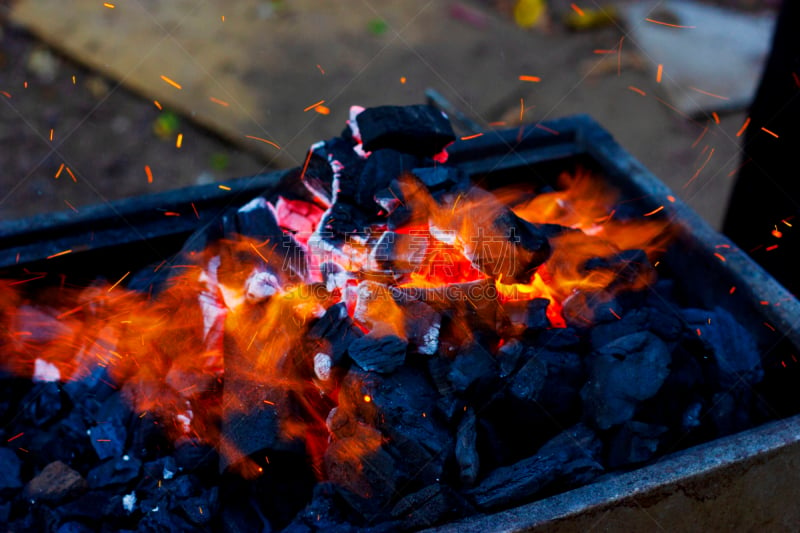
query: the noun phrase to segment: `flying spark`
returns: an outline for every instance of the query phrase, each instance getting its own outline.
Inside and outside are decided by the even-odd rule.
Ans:
[[[160,78],[166,83],[170,85],[179,90],[181,90],[182,86],[178,83],[166,76],[161,74]]]
[[[742,136],[749,125],[751,120],[748,116],[739,130],[736,135],[736,137],[740,137]]]
[[[540,82],[541,78],[537,76],[527,75],[520,75],[519,78],[520,81],[533,82]]]
[[[656,20],[649,18],[644,19],[648,22],[656,24],[675,28],[688,29],[695,29],[697,26],[682,25],[674,24]]]
[[[259,141],[270,145],[280,150],[280,146],[278,144],[263,138],[258,137],[249,135],[245,135],[245,137],[251,139]]]
[[[306,112],[317,107],[318,106],[322,105],[325,101],[326,100],[321,100],[309,106],[304,109],[304,112]]]

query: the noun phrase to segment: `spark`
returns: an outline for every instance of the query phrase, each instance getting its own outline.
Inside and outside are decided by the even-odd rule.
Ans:
[[[493,127],[502,127],[507,125],[506,121],[494,121],[496,122],[492,122],[488,123],[488,126]]]
[[[75,75],[71,75],[73,76],[71,77],[73,85],[76,85],[76,77]]]
[[[524,99],[522,98],[520,98],[520,108],[519,121],[522,122],[525,109],[524,108]]]
[[[275,404],[276,406],[275,402],[274,402],[267,400],[263,400],[263,403],[274,406]]]
[[[736,286],[732,286],[729,291],[730,296],[736,292]]]
[[[735,168],[729,173],[728,173],[727,177],[731,177],[741,170],[741,169],[752,160],[748,159],[742,163]]]
[[[774,332],[777,330],[772,326],[772,325],[767,322],[763,322],[764,325],[768,328]]]
[[[225,20],[225,15],[221,15],[221,22],[223,22],[224,24]]]
[[[9,92],[5,91],[0,91],[0,95],[1,94],[7,98],[10,99],[12,98],[12,96]]]
[[[405,76],[401,76],[400,78],[400,82],[401,84],[405,84],[407,82],[407,78]]]
[[[23,86],[26,90],[28,88],[28,84],[29,85],[27,80],[23,82]]]
[[[64,202],[67,206],[75,212],[77,213],[78,211],[78,209],[72,204],[67,200],[65,198]]]
[[[621,320],[621,316],[611,308],[609,308],[610,313],[619,320]]]
[[[167,216],[179,217],[180,215],[180,213],[172,211],[168,211],[164,212],[164,215]]]
[[[325,100],[323,99],[311,105],[310,105],[304,109],[304,112],[306,112],[314,108],[323,104],[324,104]]]
[[[65,167],[65,163],[61,163],[54,177],[56,179],[58,179],[60,176]]]
[[[220,185],[222,184],[218,185],[218,188],[222,190],[229,191],[231,190],[231,187],[224,185]]]
[[[675,28],[688,29],[694,29],[697,27],[695,26],[681,25],[664,22],[649,18],[644,19],[648,22],[656,24]]]
[[[252,242],[248,244],[258,256],[266,263],[270,263],[270,261],[263,255],[262,254],[255,245]]]
[[[472,134],[474,135],[465,136],[460,138],[461,141],[464,141],[476,138],[483,136],[483,133]]]
[[[779,135],[775,133],[764,127],[762,127],[761,130],[776,138],[779,138]]]
[[[110,9],[114,9],[116,6],[113,4],[106,2],[102,4],[104,5],[103,6]]]
[[[319,105],[314,108],[314,111],[322,115],[329,115],[331,110],[327,107],[323,105]]]
[[[531,82],[540,82],[541,78],[537,76],[527,75],[520,75],[519,78],[520,81]]]
[[[153,102],[156,108],[160,111],[163,109],[161,104],[156,100],[153,101]]]
[[[54,130],[52,127],[50,130],[49,136],[49,140],[52,142],[54,138]]]
[[[126,277],[130,275],[130,271],[127,272],[109,288],[107,292],[110,292],[120,284]]]
[[[325,70],[320,66],[322,65],[318,64],[316,66],[318,70],[319,70],[322,75],[325,75]]]
[[[215,98],[216,97],[209,97],[209,100],[214,103],[223,107],[229,107],[229,103],[223,100]]]
[[[312,155],[312,151],[310,150],[309,150],[306,157],[301,173],[299,180],[302,181],[304,177],[306,172]]]
[[[700,134],[691,146],[691,148],[695,148],[706,134],[707,133],[709,128],[708,124],[706,124],[704,128]]]
[[[582,17],[586,15],[585,14],[583,10],[574,3],[571,3],[571,7],[578,15]]]
[[[153,174],[151,169],[149,165],[145,165],[144,168],[145,173],[147,178],[147,182],[149,183],[153,183]]]
[[[23,433],[25,432],[21,432],[16,435],[8,439],[7,442],[11,442],[14,440],[15,440],[25,434]]]
[[[692,86],[689,86],[688,88],[699,93],[715,98],[723,100],[730,100],[730,98],[706,91]]]
[[[182,145],[183,138],[183,134],[182,133],[178,133],[177,135],[176,142],[176,148],[180,149]]]
[[[651,216],[663,210],[664,208],[664,206],[662,205],[657,208],[643,215],[645,217]]]
[[[594,52],[592,53],[600,55],[603,54],[613,54],[617,52],[615,50],[605,49],[596,49],[592,51]]]
[[[769,305],[769,301],[767,301],[763,300],[758,303],[761,303],[759,304],[763,306],[767,306]]]
[[[366,403],[370,403],[372,400],[371,396],[367,395],[364,395],[363,400]]]
[[[74,174],[71,169],[67,166],[65,166],[65,169],[70,177],[73,181],[73,182],[77,183],[77,180]]]
[[[774,227],[774,230],[770,233],[776,238],[782,238],[783,234],[778,229],[776,224]]]
[[[634,86],[628,86],[628,89],[641,95],[642,96],[646,96],[646,92],[639,88]]]
[[[779,246],[777,243],[766,248],[765,251],[768,252],[772,251],[778,248]]]
[[[559,132],[551,128],[545,126],[539,123],[538,123],[533,126],[539,129],[543,130],[554,135],[559,135]]]
[[[161,75],[160,78],[166,83],[170,85],[179,90],[181,91],[182,87],[181,85],[170,78],[164,75]]]
[[[667,198],[668,201],[672,203],[674,203],[676,200],[674,196],[670,195],[668,195]]]
[[[725,262],[726,262],[726,258],[721,254],[717,252],[714,253],[714,254],[720,261]]]
[[[111,442],[111,440],[109,439],[96,439],[96,442]]]
[[[258,137],[249,135],[245,135],[245,137],[251,139],[259,141],[270,145],[280,150],[280,146],[276,143],[263,138]]]
[[[659,64],[657,68],[656,81],[657,83],[661,83],[662,79],[663,71],[663,64]]]
[[[716,149],[712,148],[709,153],[705,161],[697,170],[694,175],[683,187],[684,188],[688,187],[700,174],[705,167],[708,163],[713,155],[715,150]]]
[[[68,249],[51,255],[46,258],[46,259],[50,259],[68,254],[72,252],[72,249]]]
[[[190,204],[197,219],[200,220],[200,216],[198,211],[193,201],[191,204]]]
[[[714,120],[716,124],[720,124],[720,118],[717,112],[712,112],[712,117]]]
[[[14,286],[45,278],[47,275],[45,272],[34,277],[22,280],[18,280],[13,282],[8,283],[9,286]]]
[[[741,137],[749,125],[751,120],[748,116],[739,130],[736,135],[736,137]]]
[[[789,227],[793,227],[791,223],[788,222],[788,219],[783,219],[785,220],[781,220],[782,223]]]

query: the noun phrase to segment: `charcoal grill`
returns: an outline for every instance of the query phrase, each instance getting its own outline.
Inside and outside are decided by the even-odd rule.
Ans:
[[[775,378],[773,404],[781,420],[677,453],[647,467],[602,479],[594,484],[493,515],[475,517],[438,528],[438,531],[567,531],[588,529],[595,525],[612,529],[641,530],[653,528],[723,530],[764,525],[780,527],[800,523],[800,511],[792,503],[800,487],[800,420],[800,402],[792,399],[792,384],[800,375],[792,362]],[[647,170],[619,146],[605,130],[588,116],[581,115],[513,129],[489,132],[451,145],[449,162],[462,168],[473,180],[488,188],[529,179],[550,184],[560,172],[579,166],[597,171],[642,213],[664,206],[664,212],[677,224],[680,234],[663,260],[684,283],[695,307],[723,306],[747,327],[764,349],[765,367],[785,360],[800,343],[800,303],[746,255],[708,225]],[[79,283],[103,276],[111,280],[149,264],[170,260],[197,230],[219,222],[220,214],[259,195],[290,194],[299,169],[235,179],[220,185],[204,185],[67,212],[0,223],[0,272],[4,278],[31,280],[30,286],[52,282],[57,272],[59,280]]]

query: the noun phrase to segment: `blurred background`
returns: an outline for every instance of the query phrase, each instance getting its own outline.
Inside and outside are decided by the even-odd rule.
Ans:
[[[587,112],[611,132],[617,141],[716,227],[720,227],[731,186],[741,164],[740,149],[748,108],[770,45],[776,0],[688,1],[509,0],[355,0],[347,2],[316,2],[309,0],[173,0],[165,3],[154,0],[0,0],[0,220],[84,207],[128,197],[266,172],[301,165],[310,143],[340,134],[351,106],[423,103],[428,87],[436,90],[483,129],[508,127]]]

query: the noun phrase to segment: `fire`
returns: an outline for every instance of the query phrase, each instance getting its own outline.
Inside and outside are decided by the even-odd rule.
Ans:
[[[264,217],[252,226],[266,232],[262,237],[227,235],[203,250],[182,253],[179,264],[155,267],[164,287],[148,294],[123,287],[123,280],[137,277],[128,272],[111,284],[100,282],[86,288],[61,287],[32,299],[12,282],[0,284],[0,296],[6,304],[0,313],[0,335],[5,351],[3,365],[13,373],[38,379],[82,380],[102,368],[109,387],[121,386],[137,413],[159,413],[173,439],[189,437],[214,443],[247,477],[260,475],[263,469],[247,457],[241,444],[221,435],[225,418],[244,414],[255,405],[274,413],[280,423],[280,439],[304,441],[311,462],[322,477],[329,468],[363,468],[362,459],[378,451],[384,437],[369,423],[379,414],[369,384],[350,384],[344,395],[338,365],[346,349],[318,326],[331,314],[347,339],[387,340],[387,350],[398,344],[403,358],[408,344],[419,354],[435,355],[442,337],[463,343],[471,341],[470,325],[480,320],[496,329],[501,344],[517,330],[507,325],[501,306],[541,298],[549,301],[546,315],[552,328],[591,321],[594,307],[622,291],[643,289],[655,279],[652,263],[669,241],[669,226],[659,208],[646,219],[624,220],[619,217],[616,193],[585,171],[561,175],[557,189],[549,193],[511,187],[491,192],[475,187],[437,197],[410,175],[399,180],[398,200],[408,212],[406,223],[390,231],[383,225],[374,234],[346,243],[333,253],[316,232],[326,208],[312,201],[279,199],[273,206],[261,197],[239,210],[238,214]],[[220,392],[231,375],[257,392],[255,403],[245,395],[220,402]],[[440,310],[448,311],[448,329],[434,319],[421,332],[410,326],[423,312],[435,317]],[[331,445],[340,466],[322,464]],[[225,394],[237,394],[228,380]],[[498,303],[499,313],[488,305]]]

